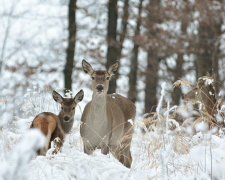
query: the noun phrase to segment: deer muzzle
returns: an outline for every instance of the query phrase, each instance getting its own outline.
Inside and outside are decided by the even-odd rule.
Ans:
[[[96,88],[98,92],[102,92],[103,90],[104,89],[102,85],[98,85]]]
[[[65,116],[64,119],[64,121],[69,121],[70,118],[67,116]]]

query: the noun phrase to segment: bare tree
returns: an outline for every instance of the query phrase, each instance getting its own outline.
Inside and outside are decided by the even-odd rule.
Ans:
[[[106,67],[108,68],[114,61],[119,60],[120,60],[123,47],[123,43],[126,35],[127,28],[128,12],[129,4],[129,0],[125,0],[124,3],[123,9],[122,26],[121,24],[122,29],[120,33],[118,33],[117,29],[118,9],[117,4],[117,0],[109,0],[108,7],[108,17],[107,36],[107,41],[108,45],[107,54],[107,58]],[[109,89],[108,93],[111,94],[111,93],[115,93],[117,85],[116,84],[116,83],[118,76],[115,76],[114,79],[111,80],[109,85]]]
[[[154,111],[156,110],[157,100],[157,89],[159,77],[158,78],[159,63],[159,59],[157,43],[154,43],[157,41],[158,31],[157,25],[160,21],[160,1],[158,0],[150,0],[147,8],[148,12],[147,25],[148,39],[150,43],[149,44],[147,48],[147,66],[145,74],[145,81],[146,85],[145,90],[145,112]]]
[[[210,75],[214,75],[216,82],[220,81],[218,72],[218,65],[220,54],[220,38],[222,34],[221,29],[222,28],[224,5],[223,5],[221,0],[212,1],[208,0],[204,0],[203,4],[202,1],[196,1],[196,9],[200,14],[198,32],[198,37],[196,53],[197,76],[198,77],[205,76],[208,72]],[[218,93],[218,83],[216,83],[216,90]]]
[[[135,33],[133,40],[134,45],[132,51],[131,62],[130,66],[129,81],[129,85],[128,98],[134,102],[136,102],[137,96],[137,87],[136,89],[137,80],[138,62],[139,44],[140,29],[141,23],[142,19],[141,21],[142,8],[143,0],[140,0],[139,2],[138,11],[137,22],[136,26]]]
[[[9,12],[7,20],[7,26],[6,28],[4,37],[1,51],[0,60],[0,74],[2,71],[5,55],[5,51],[7,44],[7,43],[11,29],[12,22],[11,21],[13,20],[11,20],[16,7],[19,2],[20,1],[14,1],[11,6],[10,12]]]
[[[175,69],[172,69],[173,74],[174,78],[175,81],[182,78],[182,77],[185,73],[185,70],[183,69],[184,59],[184,55],[188,53],[187,51],[188,47],[184,47],[186,46],[184,44],[188,42],[187,35],[187,27],[190,20],[186,15],[190,10],[191,9],[189,4],[188,1],[185,0],[180,2],[184,3],[182,5],[182,7],[178,13],[180,15],[178,21],[181,21],[181,32],[180,37],[177,38],[178,42],[178,47],[176,47],[175,53],[177,50],[177,56]],[[181,88],[177,87],[175,87],[174,90],[171,95],[172,95],[172,99],[173,103],[174,104],[178,105],[180,103],[180,99],[182,95],[182,93]]]
[[[69,3],[68,21],[69,25],[68,28],[69,34],[68,41],[68,45],[66,53],[66,62],[64,70],[64,77],[65,89],[69,89],[72,90],[72,72],[74,64],[75,45],[76,43],[76,2],[78,1],[74,0],[70,0]]]

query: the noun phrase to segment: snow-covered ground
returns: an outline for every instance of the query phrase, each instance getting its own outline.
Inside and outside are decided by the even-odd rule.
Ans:
[[[76,109],[76,119],[72,131],[66,137],[61,153],[54,155],[48,152],[46,156],[38,156],[34,155],[34,151],[43,144],[43,136],[38,132],[29,129],[33,116],[26,118],[14,117],[15,120],[3,128],[0,135],[0,179],[27,179],[31,180],[42,179],[76,179],[80,180],[87,179],[111,180],[120,179],[187,179],[225,179],[225,174],[224,167],[225,163],[224,159],[225,155],[224,151],[225,147],[225,138],[222,132],[218,135],[213,135],[209,132],[205,133],[200,132],[193,136],[184,136],[178,126],[174,131],[167,130],[160,126],[153,131],[143,134],[141,130],[143,127],[143,119],[138,116],[134,124],[134,132],[131,148],[133,159],[132,167],[129,169],[124,166],[110,154],[106,155],[101,154],[100,150],[96,150],[92,155],[86,155],[83,151],[83,146],[79,131],[80,118],[85,101]],[[41,102],[45,104],[50,101],[53,101],[46,106],[42,105],[42,110],[47,110],[57,113],[58,107],[51,98],[51,94],[46,92],[47,95],[40,97],[41,101],[35,101],[37,105],[32,107],[36,107]],[[169,120],[165,113],[160,110],[162,101],[160,101],[157,111],[162,115],[158,120],[164,119]],[[33,100],[31,96],[26,103],[27,108]]]

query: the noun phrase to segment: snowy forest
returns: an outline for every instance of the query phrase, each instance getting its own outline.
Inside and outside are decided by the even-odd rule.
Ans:
[[[145,180],[170,179],[174,180],[186,179],[219,180],[225,179],[224,163],[225,153],[225,54],[225,0],[85,0],[0,0],[0,118],[0,180],[41,179],[76,179],[81,180],[94,179],[141,179]],[[81,136],[81,118],[86,105],[95,97],[92,89],[94,78],[89,76],[91,69],[105,71],[110,75],[108,94],[112,94],[112,100],[118,94],[129,99],[136,107],[136,115],[134,119],[128,117],[132,133],[129,145],[132,158],[131,168],[127,168],[111,151],[105,155],[100,149],[96,149],[92,154],[85,153],[84,142]],[[51,146],[45,155],[38,155],[37,151],[46,144],[45,137],[40,131],[30,127],[34,125],[34,119],[40,112],[51,112],[57,115],[63,108],[61,104],[63,97],[74,98],[76,102],[74,123],[69,131],[65,133],[62,147],[55,153],[56,148],[55,141],[50,142]],[[111,79],[110,71],[116,61],[119,65]],[[126,110],[130,108],[130,104],[125,106]]]

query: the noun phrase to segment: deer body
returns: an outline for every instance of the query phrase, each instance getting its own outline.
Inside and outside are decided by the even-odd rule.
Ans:
[[[31,128],[36,128],[40,129],[42,133],[46,136],[46,142],[45,146],[40,149],[38,153],[38,154],[45,155],[50,146],[51,141],[55,141],[55,143],[59,144],[56,146],[58,146],[56,151],[58,151],[61,146],[62,146],[65,134],[66,133],[68,133],[71,129],[73,125],[74,120],[75,108],[78,102],[80,102],[83,98],[83,90],[80,90],[74,98],[64,98],[59,94],[55,91],[53,91],[53,97],[55,101],[61,104],[61,110],[57,116],[56,114],[49,112],[43,112],[37,115],[34,119],[31,125]],[[59,141],[54,139],[59,138]],[[56,153],[58,152],[54,152],[52,153]]]
[[[80,129],[81,137],[83,138],[84,146],[84,153],[91,154],[96,148],[101,149],[102,154],[107,154],[110,150],[114,156],[123,164],[127,167],[131,167],[132,159],[130,151],[130,146],[132,138],[132,127],[128,120],[130,119],[134,120],[135,116],[136,110],[135,106],[129,99],[117,94],[113,94],[107,95],[109,79],[113,72],[113,67],[115,64],[110,67],[108,71],[93,71],[92,66],[83,59],[83,68],[87,73],[91,75],[93,80],[92,85],[93,94],[92,99],[86,106],[82,115],[81,121],[82,123]]]

